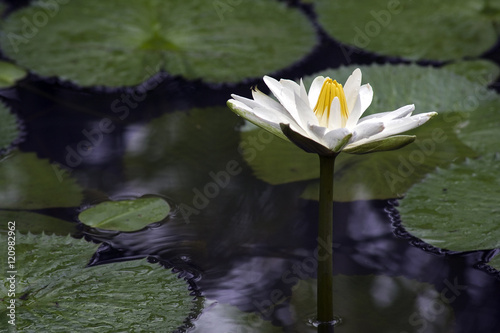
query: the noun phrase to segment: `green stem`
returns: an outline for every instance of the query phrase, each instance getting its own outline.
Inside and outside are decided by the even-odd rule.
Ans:
[[[322,244],[325,248],[325,255],[318,262],[318,269],[317,276],[318,280],[317,289],[318,322],[326,324],[325,326],[331,326],[326,323],[334,322],[333,305],[333,244],[332,240],[333,234],[333,193],[335,156],[320,156],[320,186],[319,209],[319,220],[318,239],[322,240]]]

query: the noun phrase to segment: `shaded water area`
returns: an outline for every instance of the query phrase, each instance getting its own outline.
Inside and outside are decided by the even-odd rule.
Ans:
[[[13,88],[0,93],[2,98],[22,120],[25,140],[19,145],[21,151],[32,152],[69,172],[85,190],[85,201],[80,207],[48,209],[39,212],[67,220],[74,236],[102,244],[90,264],[95,265],[147,257],[162,264],[188,280],[194,296],[205,297],[204,309],[187,326],[186,331],[205,332],[313,332],[315,299],[314,290],[308,283],[315,278],[317,262],[323,251],[317,235],[318,202],[301,198],[307,182],[271,185],[257,178],[245,159],[257,159],[268,143],[275,139],[262,132],[243,143],[248,149],[242,153],[240,132],[245,130],[244,121],[226,108],[225,103],[231,93],[249,96],[251,86],[258,84],[260,90],[268,92],[260,80],[250,80],[234,85],[212,85],[197,81],[189,81],[162,73],[150,79],[138,89],[111,90],[98,88],[82,89],[54,79],[44,79],[32,75]],[[478,263],[487,262],[493,252],[449,253],[428,246],[409,235],[400,227],[393,199],[334,203],[334,272],[338,279],[336,311],[342,322],[334,332],[417,332],[500,333],[500,278],[497,272],[488,271]],[[159,195],[169,201],[174,210],[165,220],[136,232],[105,231],[78,224],[78,212],[105,200],[131,199],[149,195]],[[356,51],[346,58],[338,44],[321,34],[321,44],[305,61],[272,76],[296,78],[343,64],[369,64],[401,61]],[[497,47],[486,56],[500,63],[500,51]],[[255,316],[240,320],[234,309]],[[268,320],[277,330],[269,330],[265,324]],[[210,313],[210,319],[203,320],[204,313]],[[233,306],[217,308],[220,304]]]

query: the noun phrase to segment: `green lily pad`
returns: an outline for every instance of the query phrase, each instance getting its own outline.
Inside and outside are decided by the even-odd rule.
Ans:
[[[110,230],[127,231],[135,231],[143,228],[152,223],[162,221],[169,214],[170,208],[169,204],[164,199],[157,197],[148,197],[132,200],[110,201],[100,203],[93,207],[87,209],[81,212],[78,217],[80,221],[84,224],[92,227]]]
[[[360,67],[364,77],[363,82],[370,82],[375,92],[373,103],[365,113],[368,114],[395,109],[406,104],[415,103],[417,112],[439,111],[439,115],[421,127],[406,133],[418,136],[415,142],[399,150],[358,156],[346,154],[340,154],[336,162],[336,167],[334,197],[335,201],[345,201],[394,198],[402,196],[411,185],[419,181],[427,173],[433,171],[436,166],[446,166],[453,162],[476,156],[474,151],[457,138],[456,129],[464,123],[472,110],[468,102],[471,91],[482,91],[481,99],[474,100],[474,109],[489,108],[491,104],[500,106],[500,100],[497,95],[483,86],[443,69],[425,68],[414,65],[408,66],[375,66]],[[271,184],[279,184],[309,180],[316,180],[308,184],[302,198],[318,200],[319,161],[316,155],[305,153],[287,141],[275,139],[258,151],[248,145],[242,146],[243,155],[257,177]],[[355,67],[350,66],[319,73],[338,79],[343,83]],[[260,130],[251,130],[241,132],[242,142],[246,142],[250,136],[257,136]],[[307,77],[306,81],[313,80]]]
[[[495,63],[489,60],[480,59],[478,60],[472,60],[455,62],[445,66],[444,67],[446,70],[451,71],[459,75],[464,76],[469,80],[483,85],[487,85],[495,81],[500,75],[500,67]]]
[[[500,152],[498,142],[500,142],[500,131],[498,130],[500,126],[500,107],[499,103],[493,102],[483,103],[483,107],[479,108],[475,111],[471,113],[467,126],[461,127],[458,133],[458,137],[475,150],[481,153],[496,152]]]
[[[470,70],[460,75],[446,67],[438,68],[427,66],[419,66],[415,64],[407,65],[397,65],[383,64],[385,65],[344,66],[334,69],[325,70],[311,76],[304,78],[304,83],[308,88],[314,78],[318,75],[330,76],[343,84],[356,67],[362,70],[362,83],[370,83],[374,92],[373,102],[366,111],[364,115],[393,110],[407,104],[415,104],[416,108],[415,114],[422,112],[435,111],[440,113],[454,111],[472,111],[479,107],[483,102],[498,101],[499,98],[495,91],[487,89],[488,82],[477,83],[466,78],[471,74]]]
[[[97,245],[68,237],[39,235],[22,235],[18,233],[15,236],[15,272],[6,275],[15,274],[16,284],[15,298],[8,294],[10,284],[6,278],[0,286],[0,298],[2,305],[0,312],[0,330],[7,331],[9,327],[6,307],[13,298],[16,304],[15,319],[17,331],[30,332],[68,332],[93,331],[97,327],[99,331],[112,332],[146,331],[151,332],[170,332],[183,325],[194,308],[193,297],[189,295],[187,283],[159,265],[147,263],[146,259],[109,264],[86,268],[87,263],[96,249]],[[3,255],[0,260],[2,267],[7,268],[7,256]],[[7,236],[0,235],[1,244],[7,244]]]
[[[496,255],[489,263],[488,261],[488,265],[492,267],[498,271],[500,271],[500,255]]]
[[[34,1],[28,7],[11,14],[3,25],[0,44],[6,55],[21,65],[42,76],[56,76],[83,86],[99,85],[112,86],[122,86],[137,85],[162,69],[173,75],[180,75],[189,79],[201,79],[211,82],[236,82],[247,77],[257,77],[286,67],[301,59],[311,51],[317,39],[313,26],[299,10],[273,0],[237,1],[215,1],[208,3],[203,0],[184,1],[180,0],[169,1],[149,0],[134,2],[123,0],[75,0],[50,9],[43,1]]]
[[[19,127],[17,122],[17,118],[11,113],[7,106],[0,102],[0,151],[4,151],[11,147],[13,142],[19,138],[20,134]]]
[[[72,207],[79,206],[82,200],[82,188],[69,175],[58,167],[49,163],[48,160],[40,159],[33,153],[26,153],[15,151],[0,160],[0,209],[38,209],[60,207]]]
[[[210,300],[206,300],[205,308],[200,316],[194,323],[194,328],[189,332],[198,333],[209,333],[232,332],[259,333],[279,333],[283,332],[282,329],[273,325],[268,321],[263,320],[257,313],[249,313],[243,312],[236,307],[226,304]]]
[[[342,320],[335,328],[335,332],[349,333],[370,332],[399,333],[403,332],[412,333],[424,332],[429,333],[435,333],[448,332],[454,327],[455,323],[453,310],[448,299],[454,299],[458,296],[446,289],[442,294],[432,285],[401,277],[367,275],[369,276],[354,276],[336,275],[333,280],[334,288],[334,314]],[[295,314],[297,321],[294,332],[312,333],[318,330],[309,323],[316,316],[317,279],[300,280],[293,292],[290,302],[291,309]]]
[[[494,155],[487,155],[477,160],[468,160],[464,163],[453,165],[448,169],[437,169],[435,173],[429,174],[422,183],[414,185],[400,202],[399,210],[402,225],[411,234],[436,247],[454,251],[469,251],[500,248],[500,226],[498,222],[500,215],[498,200],[500,193],[500,159]]]
[[[410,0],[364,0],[342,1],[319,0],[315,3],[319,22],[327,32],[335,39],[347,45],[385,55],[402,57],[414,60],[426,59],[439,60],[461,59],[465,57],[476,57],[484,53],[495,45],[498,39],[498,32],[495,27],[500,19],[500,10],[493,8],[492,1],[477,0],[451,1],[442,1],[438,3],[433,0],[414,1]],[[345,56],[349,59],[351,51],[345,50]]]
[[[4,61],[0,61],[0,89],[10,87],[14,85],[19,80],[25,77],[27,75],[27,71],[19,67],[10,63]]]
[[[62,235],[67,235],[76,231],[76,223],[74,223],[50,216],[34,212],[13,210],[0,210],[0,221],[15,221],[16,229],[19,232],[25,234],[29,232],[33,234],[41,234],[39,233]],[[8,230],[8,226],[5,222],[0,225],[0,233],[6,233]]]

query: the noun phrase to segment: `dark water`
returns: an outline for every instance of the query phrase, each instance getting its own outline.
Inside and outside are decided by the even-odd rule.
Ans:
[[[78,210],[106,199],[132,198],[152,194],[165,196],[176,208],[165,222],[134,233],[112,233],[76,226],[74,234],[103,244],[95,258],[95,264],[145,257],[160,261],[189,280],[194,294],[204,296],[213,303],[229,304],[244,312],[254,312],[287,332],[303,332],[299,326],[315,313],[306,310],[298,314],[289,299],[298,281],[315,277],[315,251],[317,247],[317,202],[300,199],[305,183],[272,186],[257,179],[238,151],[239,131],[243,122],[223,106],[231,93],[249,95],[249,87],[257,83],[265,91],[261,81],[253,80],[232,86],[211,86],[162,74],[152,79],[155,87],[141,100],[133,89],[123,91],[83,90],[55,80],[30,77],[13,89],[1,92],[2,98],[24,122],[25,138],[19,149],[32,152],[62,166],[72,174],[87,191],[83,207],[45,212],[77,223]],[[485,260],[489,253],[447,254],[422,250],[422,245],[403,234],[395,235],[390,214],[391,201],[359,201],[350,203],[337,203],[335,207],[334,270],[336,275],[369,277],[363,285],[354,283],[341,294],[357,296],[360,289],[367,288],[360,310],[347,316],[335,332],[405,332],[399,327],[416,332],[500,333],[500,280],[491,272],[479,269],[477,263]],[[316,52],[303,62],[273,76],[295,78],[341,64],[398,61],[356,52],[346,60],[334,42],[324,37]],[[450,314],[434,303],[414,301],[410,312],[396,312],[398,292],[404,296],[404,288],[395,288],[394,280],[379,277],[395,277],[411,284],[431,285],[439,299],[452,309],[455,318],[448,322],[442,318]],[[167,133],[151,134],[159,128],[147,125],[166,115],[173,115],[174,122]],[[70,151],[78,151],[78,143],[89,138],[85,133],[93,133],[97,144],[83,154],[76,156]],[[229,322],[230,332],[260,332],[249,325],[231,324],[231,318],[219,318]],[[95,131],[104,117],[111,120],[113,130],[98,136]],[[223,184],[210,188],[211,197],[204,200],[196,193],[204,193],[208,184],[218,184],[213,175]],[[337,310],[342,314],[342,306],[355,300],[339,299]],[[199,332],[219,332],[202,326],[193,321]],[[498,52],[496,48],[486,57],[497,60]],[[191,108],[220,107],[206,112]],[[189,212],[181,209],[183,203],[194,209]],[[307,310],[315,305],[310,302],[300,307]],[[372,324],[373,317],[378,317],[382,323]]]

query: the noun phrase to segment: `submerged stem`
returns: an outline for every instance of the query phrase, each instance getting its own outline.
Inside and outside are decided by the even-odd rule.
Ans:
[[[317,281],[317,298],[318,322],[331,326],[326,323],[333,323],[334,319],[333,308],[333,244],[332,240],[333,234],[333,200],[334,170],[335,156],[320,156],[320,184],[319,207],[319,220],[318,237],[325,249],[325,256],[322,256],[318,263]],[[333,324],[330,329],[324,332],[333,332]]]

